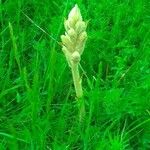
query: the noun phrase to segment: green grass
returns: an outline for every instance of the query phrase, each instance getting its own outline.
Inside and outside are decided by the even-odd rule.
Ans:
[[[54,0],[0,0],[0,150],[150,150],[150,4],[149,0]],[[70,69],[61,50],[60,41],[60,35],[64,33],[63,21],[76,2],[80,6],[82,14],[85,20],[89,21],[87,30],[88,36],[88,40],[82,58],[80,72],[81,72],[86,110],[85,120],[81,123],[78,120],[78,108]]]

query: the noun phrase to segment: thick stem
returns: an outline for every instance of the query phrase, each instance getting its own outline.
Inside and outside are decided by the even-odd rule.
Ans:
[[[79,112],[79,120],[82,124],[83,119],[84,121],[85,115],[85,106],[84,102],[83,93],[81,81],[78,67],[78,63],[73,63],[71,67],[73,79],[76,93],[77,98],[78,102]]]
[[[78,63],[73,63],[71,67],[71,68],[73,79],[75,89],[77,98],[81,98],[83,96],[83,92],[81,82],[79,71],[78,67]]]

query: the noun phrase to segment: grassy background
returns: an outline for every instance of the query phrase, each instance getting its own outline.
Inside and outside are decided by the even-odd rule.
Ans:
[[[0,150],[84,150],[150,150],[150,4],[149,0],[51,0],[0,0]],[[60,40],[60,35],[64,33],[63,22],[69,11],[76,3],[80,6],[84,19],[89,21],[87,30],[88,34],[88,39],[85,50],[82,57],[81,65],[83,69],[80,69],[83,81],[84,97],[86,104],[86,116],[83,123],[79,125],[78,118],[78,111],[72,79],[70,70],[67,64],[64,56],[58,43]]]

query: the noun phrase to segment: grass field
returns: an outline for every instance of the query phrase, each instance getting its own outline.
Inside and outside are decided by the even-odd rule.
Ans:
[[[0,150],[150,150],[150,0],[0,0]],[[77,2],[84,19],[88,21],[88,26],[87,30],[88,38],[81,62],[80,73],[82,77],[86,114],[83,121],[79,123],[78,108],[78,103],[76,99],[71,72],[66,61],[60,45],[60,37],[64,32],[64,27],[63,23],[70,10]]]

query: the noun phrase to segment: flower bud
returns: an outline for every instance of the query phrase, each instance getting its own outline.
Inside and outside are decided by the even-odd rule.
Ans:
[[[76,32],[79,34],[84,31],[86,30],[86,23],[82,21],[80,21],[76,23],[75,28]]]
[[[77,37],[77,35],[74,29],[72,27],[68,32],[68,36],[69,36],[71,40],[75,41]]]
[[[85,31],[81,33],[78,40],[79,41],[81,42],[86,41],[87,37],[87,33]]]
[[[73,52],[73,54],[71,56],[71,58],[72,62],[76,64],[80,62],[80,55],[78,51],[77,51]]]
[[[77,5],[77,3],[75,6],[70,12],[68,16],[68,20],[71,18],[73,18],[75,21],[82,20],[82,16],[81,15],[80,10]]]

